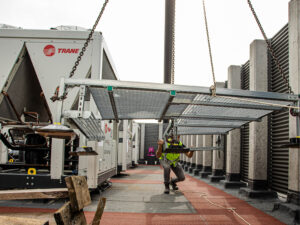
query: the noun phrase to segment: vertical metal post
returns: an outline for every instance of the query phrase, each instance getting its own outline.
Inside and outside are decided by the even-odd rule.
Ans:
[[[297,136],[300,136],[300,118],[299,114],[296,118],[296,130],[297,128],[296,132]],[[300,115],[300,100],[298,100],[298,106],[299,110],[298,112]]]
[[[83,116],[84,107],[85,95],[86,91],[86,87],[84,85],[80,85],[79,95],[78,110],[79,113],[78,116],[81,117]]]
[[[116,167],[116,175],[118,172],[118,159],[119,143],[119,124],[115,121],[113,121],[113,139],[114,147],[113,151],[115,152],[113,156],[113,159],[114,161],[112,166],[115,167]]]
[[[53,138],[52,141],[51,149],[50,170],[51,179],[60,179],[64,172],[64,158],[65,144],[65,140],[61,139]],[[55,120],[53,121],[61,123],[62,122],[63,102],[62,100],[58,101],[57,102],[57,110],[55,116]],[[61,78],[59,89],[59,95],[57,96],[61,97],[64,93],[65,89],[65,79]]]
[[[175,20],[175,0],[166,0],[165,3],[165,42],[164,67],[164,83],[166,83],[171,84],[172,80],[172,76],[174,80],[174,69],[173,71],[174,63],[174,40]]]
[[[64,101],[61,100],[57,101],[56,106],[56,112],[54,120],[54,122],[58,122],[61,123],[62,121],[63,104],[63,102]],[[59,91],[59,95],[57,96],[61,97],[64,93],[65,89],[65,79],[63,78],[61,78],[60,82]]]
[[[163,139],[163,123],[159,123],[159,139]]]
[[[1,142],[0,143],[0,163],[2,164],[6,164],[8,161],[8,150],[6,146]]]
[[[174,55],[174,45],[175,39],[174,35],[175,31],[175,5],[176,1],[174,0],[165,0],[165,30],[164,57],[164,83],[169,84],[174,83],[174,60],[175,62]],[[168,123],[168,120],[163,120],[163,123]]]
[[[140,155],[140,159],[145,159],[144,153],[145,149],[145,124],[142,124],[141,127],[141,142]]]
[[[128,146],[128,120],[123,120],[123,147],[122,152],[123,150],[122,155],[122,170],[125,171],[127,170],[127,156],[128,158],[127,154],[129,154],[128,151],[129,151]]]

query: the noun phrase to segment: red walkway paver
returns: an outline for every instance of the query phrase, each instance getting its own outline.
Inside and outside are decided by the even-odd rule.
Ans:
[[[237,213],[251,225],[266,225],[270,224],[275,225],[283,224],[283,223],[259,210],[253,207],[244,201],[237,198],[220,190],[190,176],[186,174],[186,180],[178,184],[180,190],[197,212],[193,214],[167,213],[140,213],[118,212],[104,212],[101,222],[101,225],[181,225],[192,225],[201,224],[214,225],[231,225],[238,224],[245,225],[247,223],[227,209],[221,208],[213,204],[217,204],[227,208],[235,208]],[[48,213],[52,213],[56,210],[50,209],[22,208],[0,207],[0,213]],[[114,183],[143,184],[158,184],[162,185],[162,181],[156,180],[135,180],[125,179],[123,180],[118,178],[110,180]],[[154,171],[137,168],[134,170],[125,171],[129,174],[161,174],[162,170],[156,170]],[[94,212],[85,212],[88,222],[90,222],[94,216]]]

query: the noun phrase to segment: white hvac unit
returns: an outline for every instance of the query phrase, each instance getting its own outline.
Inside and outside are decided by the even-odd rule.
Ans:
[[[132,160],[134,165],[138,164],[140,152],[139,152],[140,150],[139,145],[140,147],[140,124],[136,123],[133,123],[133,135],[132,142],[133,142],[132,146],[133,152],[132,151],[133,157],[133,159]]]
[[[133,125],[133,121],[131,120],[125,120],[121,122],[119,134],[118,149],[118,172],[125,171],[132,165],[133,161],[133,142],[132,140],[133,136],[132,129]]]
[[[132,165],[133,157],[133,140],[132,142],[133,136],[132,129],[133,125],[133,121],[131,120],[128,121],[127,134],[127,152],[126,163],[128,168]]]
[[[22,188],[55,187],[64,185],[64,177],[73,174],[82,174],[87,176],[89,187],[93,188],[110,177],[116,174],[118,130],[116,124],[101,120],[101,116],[87,88],[73,88],[68,90],[67,98],[62,101],[54,102],[50,100],[60,83],[62,78],[68,78],[70,73],[88,35],[88,31],[33,30],[0,29],[0,119],[2,126],[1,130],[0,157],[0,166],[4,171],[12,168],[19,169],[18,173],[0,173],[0,188]],[[101,32],[95,32],[72,78],[110,79],[114,80],[118,79],[115,68]],[[67,125],[74,135],[63,139],[45,132],[38,132],[38,130],[54,122],[62,122],[56,126]],[[78,156],[79,160],[70,156],[68,152],[75,152],[76,148],[84,145],[89,147],[99,155]],[[7,148],[12,148],[25,154],[25,159],[17,159],[12,163],[7,163]],[[35,182],[28,184],[26,178],[34,175]],[[34,168],[38,174],[28,174],[28,168]],[[30,149],[34,143],[40,145],[39,149]],[[43,137],[37,136],[43,133]],[[4,132],[6,130],[10,130],[11,132]]]
[[[118,153],[117,162],[118,163],[117,168],[118,173],[120,173],[123,169],[122,162],[123,164],[123,131],[119,131],[118,149]]]

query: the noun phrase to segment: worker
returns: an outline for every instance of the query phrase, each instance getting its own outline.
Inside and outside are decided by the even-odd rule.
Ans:
[[[175,183],[185,180],[185,176],[182,167],[179,163],[179,159],[180,155],[179,153],[163,153],[164,147],[164,140],[159,140],[158,143],[158,148],[156,152],[156,157],[159,158],[160,163],[163,168],[164,172],[164,182],[165,188],[164,192],[165,194],[169,194],[170,190],[170,183],[171,185],[173,190],[178,190],[177,184]],[[167,142],[168,148],[173,145],[178,145],[184,147],[185,147],[180,141],[176,141],[172,136],[167,137]],[[190,152],[184,153],[187,157],[191,158],[193,155],[193,151],[188,151]],[[171,178],[170,180],[170,174],[171,170],[175,173],[176,177],[177,178]]]

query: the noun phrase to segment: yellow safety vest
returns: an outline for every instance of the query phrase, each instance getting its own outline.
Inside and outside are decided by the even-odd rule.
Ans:
[[[180,155],[179,153],[162,153],[161,157],[158,159],[163,159],[169,162],[171,166],[172,164],[175,167],[178,161],[179,161]],[[182,142],[179,142],[178,145],[181,146],[182,146]],[[166,143],[168,144],[168,148],[169,148],[171,144],[170,143]]]

